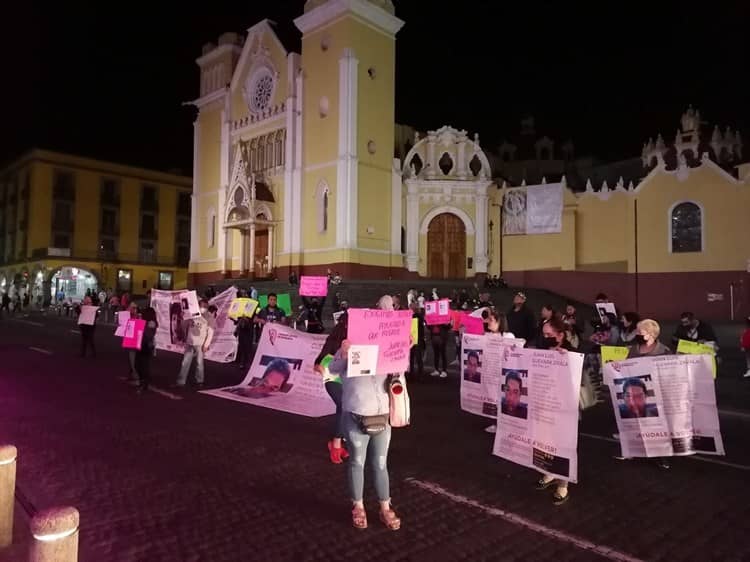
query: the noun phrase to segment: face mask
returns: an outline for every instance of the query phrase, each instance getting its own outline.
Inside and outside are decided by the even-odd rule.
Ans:
[[[639,335],[636,335],[633,341],[638,345],[643,345],[647,343],[646,339],[642,335],[638,334]]]
[[[543,340],[543,344],[542,344],[544,349],[549,349],[557,347],[558,343],[557,339],[554,337],[544,337]]]
[[[205,314],[207,312],[207,308],[201,307],[200,310],[201,314]]]

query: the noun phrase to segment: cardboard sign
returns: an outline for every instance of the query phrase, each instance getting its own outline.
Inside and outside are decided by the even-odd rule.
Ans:
[[[116,313],[118,325],[114,335],[118,337],[123,337],[127,323],[131,318],[130,311],[118,311]]]
[[[713,378],[716,379],[717,375],[717,365],[715,357],[715,349],[711,345],[679,339],[677,349],[677,354],[698,355],[712,355],[712,370]]]
[[[237,298],[232,301],[228,313],[228,318],[237,319],[243,317],[252,318],[259,304],[257,300],[246,298]]]
[[[614,346],[601,346],[601,351],[602,365],[614,361],[622,361],[627,359],[629,351],[628,347]]]
[[[82,305],[77,324],[82,325],[94,325],[95,323],[98,307],[94,306],[86,305]]]
[[[140,350],[142,342],[143,335],[146,323],[143,319],[129,319],[125,327],[122,343],[122,347],[126,349],[131,349]]]
[[[300,296],[319,297],[323,297],[327,296],[328,282],[328,278],[325,276],[301,276],[299,294]]]
[[[484,325],[483,321],[481,317],[478,318],[470,315],[467,315],[462,318],[462,325],[464,326],[466,334],[479,335],[484,334]]]
[[[391,311],[371,309],[349,309],[348,338],[353,345],[373,345],[379,347],[376,369],[376,374],[384,375],[395,373],[402,373],[408,370],[409,364],[410,337],[412,321],[412,312],[408,310]]]
[[[603,322],[604,317],[609,313],[610,313],[616,316],[617,314],[615,305],[611,302],[605,302],[601,303],[595,303],[594,305],[600,318]]]

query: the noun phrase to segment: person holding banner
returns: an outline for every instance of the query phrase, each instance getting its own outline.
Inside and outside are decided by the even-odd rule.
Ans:
[[[375,375],[348,377],[348,356],[350,345],[349,340],[344,340],[329,367],[332,372],[340,374],[344,391],[342,396],[343,414],[342,418],[344,433],[351,448],[351,457],[347,468],[349,492],[352,503],[352,524],[357,529],[367,529],[367,517],[363,502],[364,488],[364,467],[369,453],[374,476],[374,485],[380,504],[380,521],[390,530],[394,531],[400,529],[401,521],[392,508],[391,503],[387,459],[391,436],[391,427],[389,422],[390,400],[386,377]],[[378,308],[382,310],[393,310],[393,299],[389,296],[385,296],[379,300]]]
[[[204,383],[204,355],[211,343],[214,332],[214,324],[212,316],[208,311],[208,301],[202,298],[199,302],[200,316],[185,321],[183,332],[185,336],[185,350],[177,380],[173,386],[184,389],[194,357],[196,362],[195,380],[197,388],[202,388]]]
[[[508,331],[507,319],[505,314],[491,307],[487,319],[487,333],[499,334],[504,338],[508,338],[515,339],[515,335]],[[485,428],[485,432],[495,434],[497,429],[496,422]]]
[[[97,308],[94,313],[90,323],[82,322],[80,316],[78,325],[81,335],[81,348],[80,355],[83,359],[86,355],[86,351],[90,346],[92,357],[96,357],[94,338]],[[81,305],[84,307],[95,308],[92,304],[92,300],[90,296],[85,296]]]
[[[561,353],[566,353],[573,350],[565,335],[566,327],[564,322],[559,317],[555,316],[543,325],[542,332],[541,347],[544,349],[555,350]],[[569,499],[568,482],[560,479],[556,479],[550,474],[545,474],[537,481],[536,490],[543,490],[556,483],[556,489],[553,495],[553,504],[560,505],[564,503]]]
[[[155,347],[155,337],[158,326],[156,311],[153,307],[147,307],[142,311],[141,319],[146,323],[141,342],[141,348],[135,352],[135,364],[140,383],[138,389],[139,393],[147,391],[149,387],[151,379],[151,359],[153,358]]]
[[[128,354],[130,369],[130,377],[131,381],[137,382],[139,381],[139,377],[136,366],[136,351],[129,348]],[[135,303],[131,303],[129,307],[129,312],[121,311],[116,314],[128,314],[130,319],[137,319],[139,316],[139,312],[138,307]]]

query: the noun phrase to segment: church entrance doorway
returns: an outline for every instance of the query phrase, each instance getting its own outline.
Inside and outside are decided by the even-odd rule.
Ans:
[[[427,238],[428,276],[432,278],[447,279],[457,279],[466,277],[466,232],[464,223],[459,217],[450,213],[443,213],[433,218],[429,225]]]
[[[269,229],[255,230],[255,254],[252,258],[254,263],[254,270],[256,277],[266,278],[269,274],[269,264],[268,260],[269,254]]]

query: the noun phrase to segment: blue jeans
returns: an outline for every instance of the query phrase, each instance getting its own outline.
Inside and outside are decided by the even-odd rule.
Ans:
[[[329,381],[325,383],[325,388],[328,394],[335,404],[336,408],[331,436],[334,438],[343,438],[344,436],[342,424],[342,384],[337,382]]]
[[[196,360],[196,365],[195,380],[197,384],[202,384],[204,381],[204,363],[202,346],[198,346],[186,345],[185,351],[177,381],[177,384],[182,386],[186,384],[187,380],[194,356]]]
[[[350,412],[343,412],[342,423],[344,430],[344,437],[348,440],[350,456],[347,468],[349,489],[351,500],[355,502],[363,502],[364,488],[364,467],[369,453],[374,479],[374,485],[379,501],[390,501],[389,478],[387,467],[387,458],[391,435],[391,428],[388,424],[385,430],[378,434],[371,436],[362,432],[359,427],[359,423]]]

